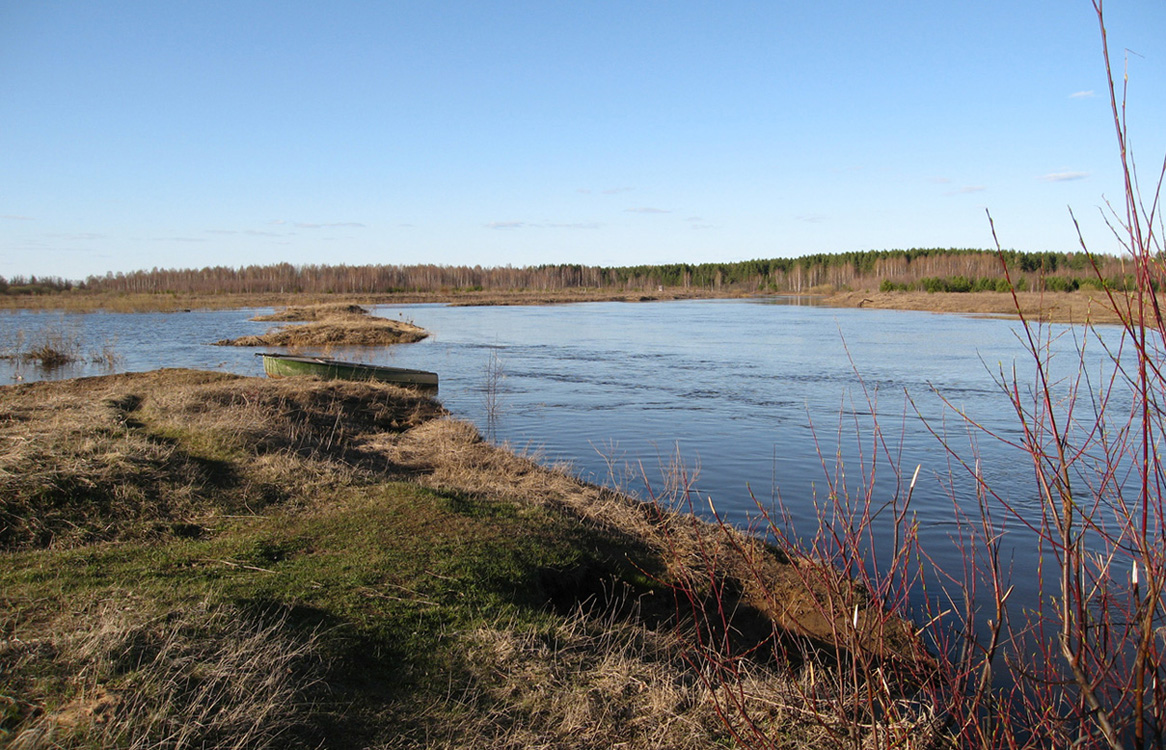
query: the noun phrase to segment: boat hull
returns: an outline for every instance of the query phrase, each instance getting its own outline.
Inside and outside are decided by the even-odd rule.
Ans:
[[[334,379],[384,382],[407,387],[436,390],[438,386],[438,374],[427,371],[338,361],[319,357],[273,354],[261,354],[266,375],[273,378],[300,376],[313,376],[323,379]]]

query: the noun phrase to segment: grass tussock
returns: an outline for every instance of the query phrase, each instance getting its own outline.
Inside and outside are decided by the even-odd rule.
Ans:
[[[147,618],[131,596],[118,599],[97,603],[83,611],[61,617],[49,624],[43,637],[32,641],[11,640],[0,642],[0,662],[12,675],[56,673],[66,688],[63,701],[49,707],[15,704],[14,718],[27,713],[7,747],[29,750],[66,747],[173,748],[281,748],[288,734],[302,730],[303,703],[312,701],[323,671],[317,648],[318,633],[295,633],[284,611],[259,616],[228,606],[198,606]]]
[[[361,433],[403,430],[441,411],[435,403],[388,386],[362,386],[341,382],[302,384],[260,381],[221,374],[166,371],[154,374],[130,374],[72,381],[11,386],[0,391],[0,549],[73,546],[95,542],[142,537],[212,523],[215,516],[260,512],[274,504],[307,501],[322,484],[349,485],[371,471],[385,470],[384,462],[355,448]]]
[[[415,342],[423,339],[428,335],[426,331],[410,322],[370,316],[362,306],[348,304],[328,304],[302,307],[289,307],[272,315],[256,317],[256,320],[294,322],[298,324],[275,329],[260,336],[248,336],[217,341],[215,345],[242,346],[323,347],[340,346],[379,346]]]
[[[737,724],[729,703],[747,701],[764,719],[764,732],[795,745],[835,746],[849,737],[815,706],[822,692],[802,689],[811,654],[834,637],[823,658],[867,645],[837,638],[828,626],[812,632],[774,610],[776,600],[816,602],[813,586],[748,590],[743,575],[749,549],[781,569],[810,569],[740,535],[579,481],[484,441],[470,425],[447,419],[436,401],[383,384],[303,379],[269,380],[190,371],[166,371],[0,388],[0,743],[13,747],[569,747],[687,748],[726,744],[757,728]],[[701,654],[752,653],[728,680]],[[687,592],[694,591],[714,617],[695,627]],[[875,716],[861,737],[875,738],[904,722],[901,711],[894,724]],[[909,714],[927,720],[922,706]]]
[[[310,305],[294,305],[282,308],[271,314],[255,316],[252,320],[263,322],[308,322],[339,318],[362,319],[368,315],[368,311],[362,306],[349,303],[338,302],[333,303]]]

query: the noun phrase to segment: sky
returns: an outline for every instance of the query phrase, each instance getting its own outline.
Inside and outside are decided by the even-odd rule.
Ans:
[[[629,0],[618,2],[335,0],[331,2],[0,0],[0,276],[53,276],[70,279],[143,269],[273,264],[606,265],[715,262],[908,247],[994,247],[989,212],[1002,246],[1028,252],[1078,250],[1071,210],[1093,252],[1120,252],[1102,216],[1106,201],[1122,201],[1123,186],[1097,21],[1090,0],[859,1]],[[1144,191],[1152,192],[1166,149],[1166,4],[1160,0],[1108,0],[1104,10],[1116,76],[1129,75],[1127,118]]]

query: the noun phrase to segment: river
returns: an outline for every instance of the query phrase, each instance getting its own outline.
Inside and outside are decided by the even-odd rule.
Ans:
[[[961,458],[979,462],[991,487],[1031,521],[1039,515],[1031,462],[1021,451],[969,428],[956,409],[1006,440],[1019,439],[1019,423],[1001,388],[1001,372],[1030,388],[1034,365],[1023,349],[1018,321],[919,312],[828,308],[785,300],[757,299],[510,307],[388,306],[375,308],[375,314],[410,320],[432,332],[424,342],[371,351],[333,350],[331,356],[438,371],[441,379],[439,398],[454,415],[473,421],[490,438],[549,463],[566,464],[586,480],[619,485],[638,494],[661,493],[681,465],[698,511],[707,515],[711,503],[731,523],[757,527],[759,512],[779,504],[802,535],[816,527],[815,515],[835,491],[861,499],[873,470],[872,509],[902,495],[916,466],[921,467],[911,503],[924,548],[946,569],[960,570],[959,509],[976,515],[976,487],[933,433],[940,432]],[[0,383],[169,367],[190,367],[261,376],[262,368],[254,349],[210,346],[211,341],[267,331],[271,324],[251,321],[269,308],[148,314],[15,312],[0,314],[0,351],[15,349],[47,331],[78,343],[82,356],[92,360],[113,352],[116,362],[77,364],[49,372],[11,360],[0,360]],[[1078,371],[1081,329],[1047,327],[1056,379]],[[1021,572],[1035,565],[1035,540],[1014,520],[1006,526],[1005,554]],[[1092,343],[1085,347],[1085,370],[1104,374],[1108,358]],[[1036,596],[1032,576],[1017,575],[1018,599]],[[889,534],[890,511],[883,511],[877,534]],[[890,543],[876,537],[874,544],[884,556]],[[1116,341],[1117,329],[1102,330],[1102,337]],[[897,482],[895,467],[907,478]]]

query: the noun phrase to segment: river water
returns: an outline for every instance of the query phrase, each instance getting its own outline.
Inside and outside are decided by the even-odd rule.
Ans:
[[[933,433],[940,432],[967,461],[978,459],[992,488],[1033,520],[1039,509],[1030,460],[1020,451],[970,430],[957,409],[1005,439],[1019,439],[1019,425],[999,382],[1002,370],[1028,389],[1034,373],[1016,321],[916,312],[832,308],[762,299],[642,303],[592,303],[534,307],[385,306],[374,309],[376,315],[411,320],[433,334],[424,342],[376,350],[332,350],[329,356],[438,371],[441,379],[439,398],[453,414],[476,423],[486,436],[550,463],[565,463],[586,480],[618,484],[641,495],[664,490],[670,466],[683,465],[697,510],[706,514],[710,501],[732,523],[756,526],[759,512],[779,502],[798,529],[813,529],[816,510],[827,503],[831,486],[859,497],[874,467],[873,508],[903,494],[916,465],[922,468],[911,501],[925,550],[944,567],[959,571],[957,508],[975,511],[975,486]],[[267,331],[271,324],[251,321],[269,308],[156,314],[77,314],[19,312],[0,314],[0,352],[16,349],[48,332],[79,343],[83,358],[116,353],[115,372],[182,366],[261,376],[256,349],[210,346],[211,341]],[[0,383],[109,373],[108,362],[75,365],[48,372],[11,360],[0,360]],[[1081,330],[1052,327],[1053,364],[1059,378],[1077,371]],[[1004,550],[1022,572],[1035,566],[1035,541],[1020,523],[1011,522]],[[1085,370],[1103,373],[1108,362],[1098,345],[1085,346]],[[1036,595],[1031,576],[1017,575],[1017,599]],[[897,482],[894,465],[908,478]]]

